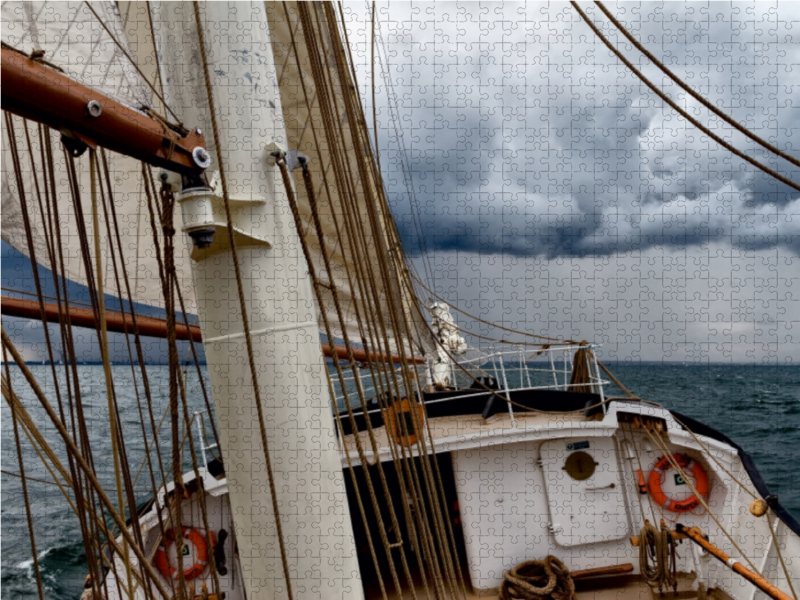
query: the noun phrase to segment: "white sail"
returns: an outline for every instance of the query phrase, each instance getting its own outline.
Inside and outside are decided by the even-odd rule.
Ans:
[[[386,306],[389,298],[399,298],[411,327],[417,331],[414,353],[434,347],[424,317],[410,295],[411,285],[408,280],[382,277],[373,256],[367,255],[337,234],[334,217],[344,229],[341,192],[333,178],[329,141],[321,136],[321,153],[314,139],[315,124],[319,141],[322,117],[305,44],[297,44],[299,57],[295,56],[291,34],[301,35],[293,2],[285,12],[283,4],[266,5],[290,150],[296,150],[308,156],[317,194],[324,244],[332,268],[325,272],[321,246],[313,223],[309,201],[298,170],[295,175],[301,219],[309,225],[303,231],[323,288],[323,301],[332,320],[333,336],[339,341],[345,328],[352,342],[383,346],[375,340],[363,340],[358,323],[378,305]],[[84,3],[35,3],[7,2],[3,4],[3,41],[20,50],[38,49],[46,51],[45,59],[59,66],[77,80],[132,106],[152,106],[144,81]],[[164,306],[156,256],[151,252],[142,252],[140,248],[152,245],[152,233],[139,162],[122,156],[110,156],[114,198],[123,240],[131,251],[124,258],[133,286],[133,300],[150,306]],[[155,50],[153,46],[147,2],[120,3],[122,15],[111,2],[91,4],[150,81],[157,82]],[[27,244],[4,123],[3,127],[2,236],[5,241],[27,255]],[[361,173],[357,182],[356,209],[363,223],[369,223],[369,210],[378,211],[386,239],[367,239],[367,245],[383,244],[395,258],[394,269],[402,259],[398,237],[385,204],[379,204],[375,172]],[[65,160],[59,154],[55,164],[64,232],[74,233],[78,224],[72,210]],[[188,251],[184,244],[177,243],[176,268],[187,311],[195,314],[197,307],[192,289]],[[69,279],[86,285],[87,279],[77,242],[65,249],[65,270]],[[36,210],[30,210],[37,260],[47,267],[45,229]],[[82,163],[79,173],[85,215],[91,215],[88,165]],[[23,162],[25,190],[34,190],[34,168],[26,158]],[[21,154],[28,154],[21,120],[15,118],[17,141]],[[110,261],[105,261],[105,290],[114,290],[113,270]],[[341,138],[351,151],[353,133],[345,117]],[[345,274],[354,272],[354,261],[361,262],[362,284]],[[383,316],[389,336],[389,346],[395,348],[388,310]],[[338,296],[343,314],[340,322],[333,307],[333,289]],[[352,150],[344,159],[352,172],[359,173]],[[368,278],[374,283],[371,302],[364,298]],[[176,211],[174,227],[180,232],[182,225],[180,211]],[[330,39],[323,35],[326,53],[330,53]],[[266,82],[252,82],[254,94]],[[100,238],[104,252],[107,248],[104,230]],[[337,79],[337,94],[341,96],[341,82]],[[36,137],[35,127],[30,126],[30,136]],[[303,84],[310,102],[306,105]],[[207,144],[213,145],[208,131]],[[320,332],[324,332],[320,315]],[[323,174],[329,179],[326,187]]]
[[[113,34],[113,38],[83,2],[3,2],[2,7],[2,42],[22,52],[44,51],[44,60],[64,70],[73,79],[134,108],[151,107],[152,103],[146,85],[123,51],[134,57],[123,28],[123,19],[113,2],[93,2],[91,6]],[[131,282],[133,300],[147,305],[163,307],[163,298],[156,256],[153,252],[141,252],[140,248],[152,246],[152,233],[141,173],[141,162],[108,152],[113,194],[121,237],[127,253],[123,258]],[[35,199],[29,196],[36,191],[35,176],[43,195],[42,165],[37,127],[29,122],[28,130],[33,158],[32,162],[22,119],[12,116],[21,164],[22,187],[26,191],[30,225],[37,262],[48,268],[47,237],[55,235],[45,224]],[[71,198],[67,166],[56,132],[49,130],[54,142],[54,169],[64,257],[64,274],[71,280],[86,286],[87,278],[77,235],[79,223]],[[6,124],[2,122],[2,239],[27,256],[29,251]],[[89,241],[93,235],[88,160],[85,154],[77,163],[81,201]],[[177,274],[188,312],[196,310],[185,248],[180,244],[176,249]],[[105,221],[101,220],[100,242],[105,276],[104,287],[110,294],[116,291],[113,268],[110,257]]]
[[[335,315],[333,293],[337,295],[346,317],[335,334],[340,335],[342,325],[346,328],[351,339],[360,340],[357,316],[375,318],[375,304],[383,310],[383,326],[390,332],[389,298],[398,300],[416,336],[417,352],[433,350],[434,344],[423,316],[412,296],[411,283],[404,269],[399,239],[394,222],[383,197],[377,169],[359,168],[358,159],[367,159],[369,168],[375,165],[368,143],[357,147],[354,140],[367,130],[361,123],[352,124],[344,110],[344,94],[356,93],[349,77],[343,80],[335,67],[343,64],[348,75],[351,66],[336,57],[332,36],[321,14],[313,21],[316,39],[327,62],[324,67],[331,80],[329,96],[338,110],[335,141],[325,131],[326,117],[320,103],[320,92],[315,85],[309,48],[299,17],[296,2],[266,4],[289,148],[308,157],[323,230],[319,237],[313,227],[306,228],[304,234],[310,249],[311,262],[318,267],[324,265],[323,254],[330,256],[331,272],[318,275],[323,283],[322,297],[329,315]],[[345,233],[345,210],[342,205],[347,201],[354,205],[362,223],[369,225],[371,211],[383,234],[383,239],[369,238],[365,239],[366,253],[354,243],[354,239]],[[296,172],[299,209],[305,222],[312,223],[312,210],[307,192]],[[351,190],[342,189],[334,174],[334,157],[354,175],[355,184]],[[360,270],[363,278],[379,283],[372,305],[362,295],[367,283],[347,276]],[[381,246],[385,249],[392,275],[384,280],[376,257]],[[320,5],[314,5],[317,11],[322,12]]]
[[[91,2],[92,8],[97,16],[83,2],[2,2],[2,41],[22,52],[45,51],[44,59],[62,69],[69,77],[82,84],[102,92],[118,101],[133,107],[152,106],[149,93],[135,68],[125,56],[130,50],[124,33],[122,17],[113,2]],[[103,19],[108,31],[98,23],[98,16]]]

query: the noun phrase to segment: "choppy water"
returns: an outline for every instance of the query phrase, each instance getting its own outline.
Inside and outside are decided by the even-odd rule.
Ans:
[[[795,516],[800,516],[800,482],[795,474],[800,458],[800,366],[748,366],[744,365],[708,366],[625,365],[612,366],[612,371],[634,393],[695,418],[725,433],[751,454],[770,489]],[[78,523],[55,486],[30,481],[29,488],[34,516],[37,549],[48,598],[70,600],[79,597],[86,569]],[[16,477],[2,473],[2,597],[11,600],[37,598],[27,525],[23,506],[20,480]],[[101,366],[83,366],[78,369],[82,380],[87,423],[94,447],[100,449],[108,435],[107,404]],[[144,450],[135,393],[130,367],[116,366],[114,374],[131,465],[140,464]],[[17,473],[18,467],[9,409],[2,403],[2,469]],[[167,405],[168,381],[166,367],[148,366],[157,420]],[[100,451],[95,456],[98,476],[109,487],[113,487],[113,463],[110,451]],[[49,479],[30,446],[23,439],[23,455],[28,476]],[[189,389],[194,409],[201,409],[203,404],[196,376],[190,379]],[[50,441],[57,437],[51,425],[47,427],[41,411],[31,410],[34,419]],[[29,408],[35,405],[17,373],[13,374],[14,387]],[[49,372],[49,367],[33,367],[41,381]],[[143,479],[137,487],[148,488]],[[143,489],[140,496],[143,500],[148,493]]]

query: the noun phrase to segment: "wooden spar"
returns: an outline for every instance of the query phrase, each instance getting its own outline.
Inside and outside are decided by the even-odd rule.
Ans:
[[[42,312],[39,301],[14,298],[2,297],[2,315],[34,319],[42,319]],[[166,321],[158,318],[137,315],[136,322],[140,336],[166,338]],[[133,333],[133,322],[130,315],[112,311],[106,311],[107,330],[112,332]],[[95,314],[91,309],[69,306],[69,317],[71,325],[79,327],[96,328]],[[201,342],[200,329],[196,326],[187,326],[182,323],[175,323],[176,336],[177,340],[187,340],[191,337],[195,342]],[[59,323],[61,316],[65,319],[63,307],[59,311],[59,305],[52,303],[43,303],[46,322]]]
[[[3,297],[1,307],[3,315],[41,320],[42,310],[38,301],[15,298]],[[136,320],[139,334],[147,337],[166,338],[166,320],[153,317],[137,315]],[[124,333],[133,333],[133,321],[130,315],[112,311],[106,311],[107,330],[111,332]],[[96,328],[96,323],[92,309],[69,306],[69,316],[71,325],[79,327]],[[190,339],[201,344],[202,340],[200,327],[176,322],[176,339],[185,341]],[[349,360],[346,347],[321,344],[325,357],[332,358],[334,351],[340,360]],[[46,322],[58,323],[63,310],[59,311],[58,305],[51,303],[43,303]],[[362,349],[353,349],[353,356],[357,362],[367,362],[367,352]],[[369,357],[372,362],[388,362],[383,354],[372,352]],[[396,355],[391,355],[391,362],[400,364],[401,358]],[[414,358],[410,361],[417,364],[423,364],[425,359]]]
[[[135,109],[124,105],[88,87],[79,84],[63,74],[11,49],[2,48],[2,109],[24,118],[43,123],[55,129],[73,136],[90,146],[98,145],[105,148],[184,175],[200,175],[204,170],[194,161],[193,152],[197,151],[201,158],[207,157],[204,137],[196,129],[183,136],[160,122]]]
[[[792,600],[794,599],[761,576],[751,571],[709,542],[704,538],[699,528],[695,527],[687,528],[681,524],[677,524],[676,529],[677,533],[685,535],[691,540],[718,559],[769,596],[777,600]]]
[[[570,574],[574,580],[586,579],[601,576],[622,575],[632,573],[634,569],[633,564],[629,563],[615,565],[602,567],[571,571]]]

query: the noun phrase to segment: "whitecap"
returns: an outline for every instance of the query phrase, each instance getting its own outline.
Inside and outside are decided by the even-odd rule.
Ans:
[[[15,565],[15,568],[22,570],[29,570],[32,574],[33,562],[33,558],[26,560],[21,562]],[[54,550],[53,548],[48,548],[38,553],[37,557],[39,561],[45,558],[50,552]],[[42,567],[40,563],[40,570]]]

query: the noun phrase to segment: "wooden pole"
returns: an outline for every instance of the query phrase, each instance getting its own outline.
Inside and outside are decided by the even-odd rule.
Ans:
[[[792,597],[785,593],[758,574],[751,571],[705,539],[700,529],[696,527],[692,527],[688,528],[680,524],[676,524],[676,532],[684,535],[719,560],[724,563],[737,573],[757,587],[767,595],[777,600],[794,600]]]
[[[41,306],[38,301],[16,298],[2,297],[2,315],[40,320],[42,316]],[[136,325],[139,335],[147,337],[166,338],[166,321],[160,318],[136,315]],[[134,323],[130,315],[111,311],[105,311],[107,331],[119,333],[134,333]],[[69,306],[70,325],[95,329],[97,325],[94,313],[91,309]],[[200,327],[176,322],[176,340],[187,340],[191,337],[194,342],[203,342]],[[44,302],[44,317],[47,322],[58,323],[62,315],[66,318],[64,309],[59,310],[58,304]],[[332,358],[334,351],[340,360],[347,360],[349,356],[345,346],[333,346],[322,344],[322,350],[325,357]],[[372,352],[369,359],[374,362],[385,362],[400,363],[401,359],[396,355],[386,356],[381,353]],[[367,352],[362,349],[353,349],[353,356],[357,362],[367,362]],[[421,364],[425,362],[423,358],[411,358],[411,362]]]

